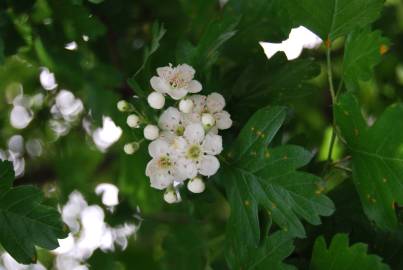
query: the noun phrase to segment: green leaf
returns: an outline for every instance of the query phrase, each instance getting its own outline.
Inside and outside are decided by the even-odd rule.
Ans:
[[[248,249],[246,263],[240,262],[238,257],[230,250],[227,258],[231,269],[240,269],[240,266],[245,266],[241,269],[251,269],[260,270],[266,269],[287,270],[296,269],[292,266],[284,263],[282,261],[292,253],[294,249],[293,240],[288,234],[284,232],[278,231],[265,239],[264,243],[257,248],[252,248]]]
[[[226,42],[235,35],[236,31],[235,29],[239,22],[240,18],[238,17],[226,17],[222,19],[214,21],[208,24],[202,36],[198,42],[196,46],[192,46],[190,43],[186,43],[180,47],[181,51],[178,52],[177,62],[185,62],[195,67],[200,72],[208,70],[213,64],[217,61],[219,53],[219,48]]]
[[[12,164],[11,162],[0,161],[0,196],[7,190],[12,187],[12,184],[14,180],[15,176]]]
[[[140,85],[139,81],[142,73],[146,68],[149,63],[151,57],[157,50],[159,48],[161,39],[165,36],[166,30],[163,25],[157,22],[153,24],[151,34],[152,32],[151,45],[145,49],[142,64],[133,76],[127,80],[130,87],[140,96],[145,97],[147,93]],[[144,85],[148,85],[150,81],[143,80]],[[145,77],[150,78],[150,76],[143,76]]]
[[[317,88],[305,81],[316,77],[320,72],[320,67],[311,59],[303,59],[292,61],[288,61],[282,56],[277,56],[269,61],[261,57],[255,59],[243,70],[237,74],[237,80],[233,83],[232,94],[234,98],[239,99],[237,106],[243,107],[251,107],[256,108],[256,105],[266,105],[268,101],[282,103],[289,100],[301,98],[311,94]]]
[[[233,244],[234,257],[242,261],[247,257],[248,248],[258,246],[260,240],[265,238],[261,235],[259,217],[258,218],[259,207],[263,207],[267,212],[270,218],[283,230],[293,236],[304,237],[305,231],[300,219],[303,219],[312,224],[320,224],[320,216],[326,216],[331,215],[334,209],[333,203],[325,196],[321,194],[320,179],[314,175],[296,170],[310,162],[312,154],[298,146],[284,145],[269,149],[267,147],[283,123],[286,116],[286,109],[282,107],[265,107],[254,114],[241,131],[227,155],[232,160],[230,164],[224,165],[219,178],[224,184],[231,209],[231,215],[228,222],[227,237]]]
[[[134,76],[135,76],[144,69],[149,60],[149,59],[157,50],[159,48],[161,39],[163,38],[166,32],[166,30],[163,25],[164,24],[159,24],[158,22],[153,24],[152,29],[152,37],[150,46],[145,49],[142,66],[138,69]]]
[[[373,270],[386,270],[390,269],[388,265],[384,264],[379,256],[367,254],[367,245],[363,243],[357,243],[349,247],[349,242],[348,235],[344,234],[336,234],[333,238],[328,249],[324,237],[320,237],[315,241],[310,268],[312,270],[326,270],[333,269],[354,270],[358,269]]]
[[[43,196],[40,190],[32,186],[22,186],[11,188],[11,183],[14,177],[10,161],[0,161],[0,167],[1,171],[0,176],[0,183],[5,183],[0,186],[0,243],[9,254],[16,260],[21,263],[28,264],[36,261],[37,258],[36,253],[35,246],[39,246],[51,250],[59,247],[57,239],[65,238],[67,235],[57,210],[42,204]]]
[[[1,36],[0,37],[0,65],[4,64],[5,59],[4,48],[5,50],[4,46],[4,42]]]
[[[358,102],[352,94],[348,93],[341,97],[335,107],[335,112],[336,122],[341,133],[347,144],[352,156],[353,180],[359,194],[362,205],[367,216],[377,224],[381,229],[392,229],[396,227],[398,223],[395,211],[396,204],[403,205],[403,179],[399,176],[403,175],[403,147],[402,143],[403,133],[403,105],[391,105],[380,117],[373,126],[368,127],[361,113]]]
[[[366,28],[362,30],[356,30],[349,34],[346,41],[343,65],[343,75],[348,89],[351,89],[357,85],[359,80],[369,80],[372,76],[373,67],[379,63],[384,49],[388,42],[386,38],[382,37],[380,31],[371,32],[370,28]]]
[[[348,33],[357,27],[363,27],[375,21],[379,16],[383,6],[383,0],[305,0],[288,0],[290,1],[283,1],[296,25],[303,25],[318,35],[324,40],[329,39],[332,41],[339,37]]]

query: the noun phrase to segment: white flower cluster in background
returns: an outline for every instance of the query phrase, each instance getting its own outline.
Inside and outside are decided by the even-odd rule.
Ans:
[[[90,269],[86,262],[96,250],[100,249],[104,252],[113,252],[117,246],[123,250],[127,247],[129,237],[136,233],[141,224],[141,218],[134,216],[139,221],[138,224],[130,223],[125,223],[116,227],[112,227],[105,222],[105,213],[102,207],[98,205],[89,205],[81,193],[76,190],[70,194],[68,202],[61,208],[61,213],[63,221],[71,231],[66,239],[59,239],[59,248],[52,251],[55,255],[54,267],[51,269],[62,270],[86,270]],[[102,195],[102,203],[110,210],[118,204],[118,188],[112,184],[104,183],[98,185],[95,191],[97,195]],[[27,265],[18,264],[7,252],[0,255],[0,270],[47,270],[40,262],[35,264]]]
[[[148,162],[145,173],[150,179],[152,187],[161,190],[165,190],[164,197],[165,201],[169,203],[180,202],[180,197],[177,186],[187,181],[187,189],[194,193],[200,193],[204,191],[205,187],[204,179],[216,174],[221,164],[216,156],[223,150],[222,139],[218,131],[230,128],[232,124],[230,114],[224,110],[226,103],[224,97],[218,93],[212,93],[206,96],[198,94],[202,89],[201,83],[194,79],[195,71],[192,67],[186,64],[182,64],[175,67],[171,65],[164,67],[157,68],[157,76],[151,77],[150,84],[154,91],[148,96],[147,101],[150,107],[157,110],[161,110],[157,123],[149,123],[140,115],[132,114],[127,117],[128,127],[137,128],[143,124],[143,130],[144,138],[152,142],[148,145],[148,151],[152,159]],[[135,110],[132,105],[125,101],[120,101],[117,108],[121,111],[131,111]],[[125,145],[124,150],[127,154],[133,154],[139,147],[138,143],[130,143]]]

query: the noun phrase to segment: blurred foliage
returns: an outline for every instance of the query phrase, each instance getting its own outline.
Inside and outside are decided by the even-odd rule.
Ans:
[[[306,231],[304,239],[292,239],[285,232],[275,232],[279,226],[273,223],[260,204],[256,204],[254,233],[248,231],[247,218],[231,226],[240,231],[253,234],[254,253],[246,246],[242,247],[248,269],[309,269],[323,269],[324,254],[332,257],[332,247],[343,253],[351,249],[368,256],[359,242],[368,243],[368,253],[378,255],[393,269],[403,269],[402,205],[401,186],[394,186],[396,194],[383,203],[391,205],[386,219],[361,206],[362,195],[353,185],[351,154],[357,155],[340,141],[336,144],[330,169],[326,162],[333,118],[332,103],[327,80],[325,45],[316,50],[306,50],[298,60],[288,61],[282,53],[268,60],[257,42],[262,41],[279,42],[286,39],[292,27],[304,24],[324,39],[332,42],[332,60],[334,80],[343,91],[352,90],[361,107],[353,108],[371,124],[392,104],[403,101],[403,2],[398,0],[378,1],[353,0],[354,6],[344,9],[350,1],[330,1],[230,0],[223,6],[218,0],[143,0],[139,1],[121,0],[43,0],[25,1],[3,0],[0,4],[0,149],[7,149],[9,137],[18,133],[26,139],[42,140],[43,154],[37,158],[25,153],[25,173],[16,180],[16,184],[34,184],[40,186],[48,197],[64,203],[72,190],[79,190],[92,202],[98,202],[92,191],[99,182],[110,182],[119,186],[121,203],[116,213],[117,219],[132,220],[137,207],[141,210],[142,226],[125,251],[110,253],[95,252],[89,262],[92,269],[240,269],[236,263],[239,257],[227,251],[226,231],[233,201],[223,187],[234,179],[223,177],[208,182],[207,190],[199,196],[182,191],[182,204],[166,205],[161,198],[161,193],[149,187],[149,181],[144,173],[147,160],[147,146],[144,142],[136,155],[128,156],[122,150],[124,143],[141,139],[142,133],[126,126],[126,116],[116,109],[116,102],[122,98],[129,100],[152,120],[156,113],[148,109],[140,99],[150,93],[149,79],[157,67],[185,62],[195,67],[197,79],[202,82],[207,92],[218,91],[226,97],[234,126],[223,134],[225,150],[232,143],[253,113],[269,105],[288,106],[283,125],[272,143],[276,146],[284,143],[300,145],[314,154],[319,153],[304,170],[324,179],[322,189],[334,202],[335,214],[322,219],[323,225],[315,226],[290,218]],[[54,73],[59,89],[68,89],[84,103],[83,118],[89,121],[92,132],[102,124],[103,116],[109,116],[124,130],[120,140],[104,152],[98,150],[81,119],[72,122],[68,134],[56,137],[50,124],[56,91],[46,91],[40,84],[39,76],[44,66]],[[18,129],[9,124],[14,99],[21,91],[29,98],[41,93],[44,101],[41,106],[29,105],[34,118],[25,129]],[[381,137],[387,138],[389,132],[382,129],[360,143],[372,151]],[[387,125],[394,131],[390,150],[401,142],[401,126],[393,123]],[[286,213],[300,206],[280,195]],[[341,16],[333,24],[330,19],[334,14],[328,12],[335,2],[343,3],[335,12]],[[327,249],[323,238],[315,239],[322,235],[329,240],[338,233],[348,233],[350,241],[345,241],[344,236],[336,236]],[[40,252],[41,262],[51,261],[51,255]],[[381,230],[368,216],[379,224],[388,223],[387,230]],[[350,143],[354,128],[343,137]],[[71,51],[65,48],[74,41],[77,48]],[[309,223],[319,224],[316,216]],[[373,165],[374,174],[380,172]],[[357,25],[365,28],[356,30]],[[315,215],[312,210],[307,216]]]

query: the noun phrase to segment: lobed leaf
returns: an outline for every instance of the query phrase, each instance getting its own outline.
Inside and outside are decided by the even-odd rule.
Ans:
[[[355,88],[359,80],[369,80],[372,76],[372,71],[375,65],[379,63],[388,43],[387,39],[383,37],[379,31],[371,32],[370,28],[366,28],[361,30],[359,29],[354,31],[348,35],[346,40],[343,64],[343,77],[349,90]]]
[[[393,105],[385,111],[372,127],[368,127],[364,119],[361,114],[358,102],[352,94],[348,93],[341,97],[335,107],[335,112],[336,122],[341,133],[352,155],[353,180],[359,194],[362,205],[367,216],[372,220],[381,228],[390,230],[397,227],[398,223],[395,211],[396,205],[403,205],[403,179],[399,176],[403,175],[403,146],[401,138],[403,137],[403,124],[401,120],[403,117],[403,106],[400,104]]]
[[[297,171],[297,169],[307,164],[311,158],[311,154],[299,146],[285,145],[269,149],[267,147],[283,123],[286,116],[286,109],[282,107],[265,107],[254,114],[239,134],[227,156],[233,160],[228,164],[224,165],[220,175],[221,181],[225,181],[225,187],[231,209],[231,215],[228,222],[227,237],[231,243],[232,258],[237,258],[241,263],[246,261],[249,248],[258,248],[260,239],[264,239],[266,235],[261,235],[258,212],[260,207],[266,210],[270,219],[290,235],[298,237],[305,237],[305,231],[300,219],[303,219],[312,224],[320,224],[320,216],[330,216],[334,209],[333,203],[326,196],[322,195],[319,184],[321,179],[311,174]]]
[[[345,35],[357,27],[363,27],[375,21],[379,16],[383,6],[383,0],[318,0],[291,0],[283,2],[295,24],[305,26],[318,35],[324,40],[328,39],[332,41],[341,36]]]
[[[357,243],[349,247],[349,242],[348,235],[344,234],[336,234],[333,238],[328,248],[326,247],[326,243],[324,237],[320,237],[315,241],[310,268],[312,270],[329,270],[334,269],[353,270],[357,269],[376,270],[386,270],[390,269],[389,266],[383,263],[381,258],[375,255],[371,255],[367,254],[367,245],[362,243]]]
[[[6,183],[0,185],[0,243],[9,254],[17,261],[21,263],[28,264],[36,261],[36,253],[35,246],[39,246],[51,250],[58,247],[58,239],[67,237],[65,228],[60,218],[59,212],[55,209],[41,204],[43,200],[43,196],[39,189],[32,186],[22,186],[11,188],[11,183],[14,177],[10,162],[6,161],[0,161],[0,167],[1,171],[0,176],[0,183]]]

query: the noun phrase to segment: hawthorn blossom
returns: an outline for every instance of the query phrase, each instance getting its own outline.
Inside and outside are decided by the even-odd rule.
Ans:
[[[180,189],[187,180],[186,188],[193,193],[200,193],[205,190],[206,185],[203,178],[210,177],[217,173],[220,167],[220,163],[217,157],[223,150],[222,138],[219,134],[219,130],[227,129],[232,126],[232,121],[229,113],[224,110],[226,103],[224,97],[220,94],[215,92],[208,95],[194,94],[202,91],[202,85],[198,81],[194,80],[195,70],[186,63],[175,67],[171,65],[156,69],[158,76],[152,77],[150,81],[153,91],[147,96],[147,102],[150,107],[156,109],[163,109],[159,115],[155,118],[150,119],[146,117],[140,120],[145,124],[143,134],[145,139],[151,141],[148,148],[151,159],[147,164],[145,174],[149,177],[151,187],[164,191],[163,198],[169,204],[181,202]],[[134,154],[142,141],[126,143],[123,150],[128,154]],[[133,114],[128,116],[127,121],[128,126],[134,128],[139,127],[140,118]],[[130,113],[129,108],[136,111],[132,104],[121,103],[121,111]],[[166,101],[171,106],[163,110]],[[174,101],[165,100],[169,95]]]
[[[160,117],[158,122],[158,126],[163,130],[171,132],[176,135],[178,136],[182,136],[186,126],[189,124],[194,123],[200,122],[200,115],[196,113],[190,113],[186,114],[181,112],[177,109],[173,107],[170,107],[162,113]]]
[[[215,127],[221,130],[227,129],[232,126],[232,121],[230,115],[227,111],[223,110],[226,104],[224,98],[221,94],[213,92],[209,96],[195,95],[188,97],[193,101],[194,107],[193,111],[200,114],[206,118],[210,116],[214,117],[214,123]]]
[[[186,64],[179,65],[173,68],[171,64],[169,66],[157,68],[157,72],[158,76],[153,76],[150,81],[151,86],[155,91],[160,93],[169,95],[173,100],[179,100],[186,96],[189,93],[197,93],[202,90],[202,86],[199,81],[193,79],[195,74],[195,70],[190,66]]]
[[[214,156],[220,154],[223,148],[222,145],[222,137],[218,135],[212,134],[207,134],[206,136],[203,126],[200,124],[195,123],[187,126],[184,133],[184,137],[187,141],[187,146],[184,153],[184,158],[182,162],[187,165],[188,175],[188,179],[194,178],[198,173],[204,176],[211,176],[215,174],[218,170],[220,165],[218,159]]]
[[[180,150],[176,151],[175,147],[179,147],[180,142],[177,141],[178,145],[170,145],[166,140],[158,139],[149,144],[148,150],[150,155],[153,159],[147,164],[146,171],[146,175],[150,178],[151,186],[157,189],[164,189],[168,187],[173,184],[174,180],[179,181],[184,181],[186,177],[182,171],[177,167],[177,162],[178,154],[183,151]]]

